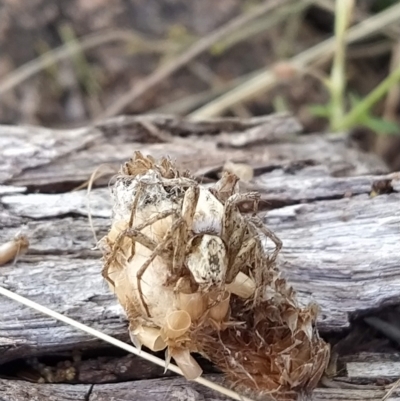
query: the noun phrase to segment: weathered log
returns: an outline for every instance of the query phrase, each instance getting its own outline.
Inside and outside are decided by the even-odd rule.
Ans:
[[[201,401],[207,400],[220,401],[228,401],[228,398],[209,390],[198,384],[189,382],[181,378],[174,377],[116,383],[87,385],[55,384],[35,384],[12,380],[0,380],[0,399],[7,401],[39,401],[43,400],[54,401],[107,401],[111,400],[126,401],[146,401],[150,400],[161,401],[167,400],[178,401],[184,400]],[[348,385],[347,388],[317,388],[313,395],[312,401],[362,401],[366,400],[375,401],[381,401],[388,389],[384,387],[372,389],[370,385],[363,389],[356,385]],[[396,390],[389,399],[393,401],[398,400],[400,396],[400,390]],[[211,380],[220,382],[220,377],[213,375],[205,375]]]
[[[111,163],[116,169],[137,150],[157,156],[170,155],[183,166],[196,172],[199,178],[216,179],[226,160],[246,162],[255,168],[255,176],[251,183],[243,183],[243,190],[258,190],[262,197],[260,216],[282,240],[284,245],[279,263],[303,302],[314,300],[322,307],[317,325],[323,333],[329,333],[349,327],[351,316],[400,302],[400,249],[398,245],[400,230],[400,175],[387,173],[386,167],[376,158],[350,147],[344,136],[296,136],[299,126],[294,119],[280,115],[243,121],[235,119],[193,122],[160,116],[117,118],[95,127],[64,132],[30,127],[0,127],[1,156],[0,183],[0,244],[9,240],[21,229],[30,238],[30,250],[15,263],[1,267],[0,285],[113,336],[128,341],[126,321],[120,307],[102,279],[100,254],[94,247],[96,243],[87,218],[89,203],[95,232],[99,238],[107,231],[111,212],[109,191],[100,184],[88,197],[86,190],[69,191],[88,179],[93,170],[102,163]],[[7,299],[0,298],[0,365],[21,358],[52,355],[78,349],[95,351],[105,346],[101,342]],[[207,399],[212,396],[204,389],[177,378],[108,384],[82,385],[37,385],[11,380],[0,381],[0,398],[21,401],[28,388],[37,393],[32,399],[66,399],[104,400],[114,396],[119,399],[144,399],[156,387],[153,399]],[[371,376],[371,367],[354,355],[343,361],[347,369],[341,376],[355,385],[363,376],[368,383],[380,376],[395,377],[393,363],[400,364],[400,356],[390,361],[375,353],[377,367]],[[369,389],[318,389],[314,396],[314,400],[365,399],[380,399],[384,393],[380,387]],[[145,371],[144,375],[132,373],[127,380],[160,377],[160,370],[136,359],[135,368]],[[245,131],[259,129],[255,142],[245,143],[241,149],[235,137],[243,141]]]
[[[226,160],[249,162],[253,167],[261,167],[263,171],[282,168],[295,161],[311,160],[315,163],[324,165],[332,175],[351,175],[388,172],[386,166],[377,158],[348,147],[344,139],[336,135],[324,138],[318,135],[294,136],[301,128],[297,121],[287,115],[275,115],[264,117],[259,117],[246,121],[234,118],[194,122],[162,116],[119,117],[93,127],[65,131],[33,127],[16,127],[4,126],[0,128],[1,141],[0,156],[3,165],[0,171],[0,184],[5,183],[17,186],[27,186],[32,190],[38,189],[56,191],[87,180],[96,168],[103,164],[111,164],[117,168],[130,157],[135,149],[158,157],[168,155],[179,162],[182,167],[203,173],[221,167]],[[221,147],[220,140],[223,134],[229,133],[230,137],[241,136],[246,128],[262,127],[265,140],[263,146],[258,143],[241,148]],[[272,145],[264,146],[272,140]]]

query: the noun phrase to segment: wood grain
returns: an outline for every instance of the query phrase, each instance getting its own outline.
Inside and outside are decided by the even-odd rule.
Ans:
[[[200,401],[210,400],[215,401],[225,401],[230,400],[197,384],[188,382],[180,378],[162,378],[119,383],[86,385],[50,384],[35,384],[10,380],[0,380],[0,396],[2,400],[13,401],[40,401],[44,400],[55,401],[134,401],[146,401],[150,400],[161,401],[169,400],[178,401],[185,400]],[[314,392],[312,398],[305,396],[298,398],[302,401],[310,400],[315,401],[381,401],[389,388],[366,389],[356,388],[317,388]],[[400,391],[396,390],[388,400],[395,401],[400,400]],[[206,374],[207,378],[220,381],[218,377]],[[270,400],[273,398],[263,397],[264,401]]]

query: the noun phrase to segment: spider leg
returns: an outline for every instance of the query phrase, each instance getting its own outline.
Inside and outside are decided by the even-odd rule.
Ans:
[[[180,229],[180,228],[184,222],[183,219],[179,219],[174,222],[165,235],[162,241],[156,246],[151,250],[153,251],[149,258],[146,261],[140,268],[136,275],[137,281],[137,286],[140,298],[143,306],[145,310],[148,317],[150,317],[150,313],[147,305],[144,298],[141,285],[141,280],[143,275],[149,266],[154,260],[158,256],[163,253],[163,252],[169,244],[176,230]]]
[[[165,179],[161,178],[161,181],[164,186],[171,187],[175,187],[175,186],[183,188],[185,187],[187,188],[194,187],[198,185],[196,181],[192,179],[184,177],[178,177],[180,178]]]
[[[132,228],[135,214],[139,200],[143,192],[143,187],[144,183],[143,182],[139,182],[138,184],[138,188],[137,188],[133,204],[132,205],[129,223],[128,226],[128,228]]]
[[[252,237],[245,240],[235,258],[227,274],[226,281],[229,284],[236,276],[242,269],[243,265],[245,267],[249,260],[253,260],[251,256],[257,244],[256,239]]]
[[[155,241],[144,234],[140,231],[148,226],[154,224],[156,221],[161,220],[169,216],[177,213],[176,209],[170,209],[162,212],[158,213],[151,217],[141,224],[137,225],[136,227],[127,229],[118,234],[113,247],[113,251],[106,261],[104,266],[102,270],[102,275],[114,288],[115,284],[114,282],[109,276],[108,271],[110,266],[116,259],[117,254],[121,247],[121,243],[125,238],[129,238],[132,240],[131,253],[128,260],[129,261],[134,257],[135,242],[139,242],[147,248],[153,251],[157,245]]]
[[[236,192],[239,179],[236,175],[225,171],[222,176],[209,191],[219,200],[223,203]]]
[[[102,269],[101,273],[103,278],[108,282],[115,288],[115,283],[109,276],[108,269],[109,271],[109,265],[105,264]]]
[[[258,197],[254,200],[253,209],[252,217],[256,217],[258,212],[259,208],[260,197]]]
[[[124,238],[131,238],[133,242],[137,241],[149,249],[154,250],[157,246],[155,242],[151,239],[142,233],[137,229],[132,228],[122,231],[117,237],[113,249],[110,256],[108,257],[102,270],[102,274],[104,278],[114,286],[116,285],[113,280],[109,276],[108,271],[110,266],[116,259],[117,254],[121,247],[121,243]]]
[[[115,283],[109,276],[109,272],[108,272],[110,265],[116,258],[116,254],[120,247],[121,243],[126,236],[127,230],[123,230],[118,236],[115,241],[114,248],[112,253],[110,257],[106,261],[102,270],[102,274],[103,278],[107,281],[115,288]],[[143,191],[143,183],[139,183],[138,189],[137,189],[134,200],[131,210],[130,217],[128,225],[128,229],[132,228],[136,210],[140,196]],[[132,240],[130,253],[133,257],[135,250],[135,242],[136,241]]]
[[[271,259],[273,263],[276,259],[282,247],[282,241],[267,227],[265,225],[262,221],[259,216],[255,216],[250,219],[250,222],[254,224],[267,238],[270,238],[275,245],[275,249],[273,253]]]
[[[133,225],[135,215],[138,203],[141,196],[143,192],[143,182],[139,182],[137,190],[135,196],[131,211],[130,218],[128,225],[128,228],[131,229]],[[130,250],[131,257],[129,258],[132,258],[135,252],[135,242],[133,239],[131,242],[131,252]]]
[[[172,215],[175,215],[178,219],[179,215],[177,209],[169,209],[164,211],[157,213],[152,216],[148,218],[142,223],[138,225],[134,228],[136,231],[141,231],[147,227],[152,225],[158,221],[166,218]],[[141,240],[136,240],[139,242],[143,245],[152,250],[152,248],[150,248]],[[129,260],[131,260],[134,255],[133,253],[132,253]],[[152,241],[154,241],[154,240],[148,237],[144,234],[142,234],[148,238]]]
[[[192,186],[187,189],[182,203],[182,216],[183,224],[179,228],[177,237],[175,241],[173,260],[172,268],[174,273],[180,272],[179,270],[183,269],[186,253],[186,248],[190,234],[196,209],[197,204],[199,196],[199,186]]]
[[[237,227],[235,225],[230,224],[232,220],[233,215],[238,213],[238,203],[246,201],[253,201],[257,206],[260,195],[255,192],[240,194],[238,193],[233,195],[228,198],[225,204],[225,210],[223,222],[223,230],[225,235],[231,235]]]
[[[223,220],[223,228],[222,237],[229,245],[229,257],[228,266],[232,266],[235,259],[242,246],[244,237],[248,228],[245,220],[239,212],[238,209],[238,203],[251,200],[255,202],[259,197],[259,193],[248,193],[244,194],[234,194],[228,198],[225,204],[225,210]]]

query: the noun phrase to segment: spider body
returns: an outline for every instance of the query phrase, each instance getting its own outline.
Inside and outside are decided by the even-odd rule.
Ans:
[[[232,282],[241,269],[249,270],[248,261],[254,260],[254,254],[260,241],[262,223],[258,226],[239,212],[238,204],[243,201],[257,202],[259,196],[253,193],[239,194],[237,188],[237,179],[226,173],[211,191],[188,177],[175,177],[167,179],[157,170],[151,168],[143,174],[120,177],[114,185],[114,219],[129,221],[128,227],[119,231],[111,245],[103,271],[103,276],[114,286],[110,273],[121,271],[125,259],[133,269],[136,283],[133,287],[137,290],[140,302],[148,317],[154,315],[149,307],[150,298],[161,291],[173,291],[182,277],[187,277],[191,282],[190,286],[206,291],[214,288],[223,290],[225,284]],[[274,241],[278,253],[281,245],[280,241],[266,230],[262,233]],[[155,266],[162,269],[167,273],[163,281]],[[122,247],[124,248],[122,261],[117,257]],[[156,288],[157,281],[162,284],[162,288]],[[130,242],[129,250],[125,243]]]
[[[207,288],[215,285],[220,286],[224,284],[226,273],[228,266],[228,259],[226,247],[221,238],[215,235],[204,234],[194,238],[192,242],[191,250],[186,259],[187,267],[191,272],[196,283]]]
[[[114,200],[112,227],[103,242],[104,267],[103,275],[110,283],[129,320],[129,332],[133,343],[138,347],[145,346],[155,352],[166,350],[166,367],[172,357],[187,379],[193,380],[201,375],[202,370],[190,353],[197,352],[213,362],[235,382],[256,390],[265,395],[282,390],[282,394],[287,395],[286,389],[299,389],[300,382],[309,387],[310,380],[315,384],[325,368],[329,350],[314,331],[315,313],[311,310],[297,307],[293,290],[280,275],[274,262],[281,248],[281,242],[263,223],[256,214],[259,197],[256,193],[240,193],[238,189],[238,177],[228,173],[210,187],[199,184],[188,173],[182,173],[167,159],[155,160],[137,153],[123,168],[112,189]],[[244,214],[241,210],[242,203],[254,203],[254,213]],[[275,249],[270,253],[269,240],[274,243]]]

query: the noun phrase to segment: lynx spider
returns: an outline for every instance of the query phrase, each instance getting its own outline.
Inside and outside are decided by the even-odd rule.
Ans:
[[[133,227],[134,216],[138,201],[135,200],[132,210],[129,227],[118,235],[115,242],[113,251],[107,259],[102,272],[104,278],[114,285],[108,274],[110,264],[114,261],[122,240],[126,237],[132,239],[132,247],[131,258],[134,254],[134,243],[138,242],[153,252],[137,273],[137,284],[141,302],[149,318],[150,313],[142,292],[141,285],[142,277],[148,267],[157,256],[164,255],[170,260],[172,259],[172,275],[178,277],[180,272],[187,267],[187,257],[191,251],[193,244],[197,242],[202,248],[200,265],[206,269],[199,273],[212,282],[206,280],[208,286],[215,284],[219,285],[230,282],[236,277],[242,266],[252,259],[260,233],[271,239],[275,246],[270,262],[275,260],[282,246],[281,242],[262,222],[256,215],[259,197],[258,193],[249,193],[243,194],[235,193],[235,185],[238,179],[232,179],[232,174],[225,174],[210,192],[224,205],[224,211],[222,221],[222,233],[207,232],[193,233],[191,229],[199,197],[199,186],[195,181],[179,178],[172,180],[165,180],[164,185],[171,186],[171,182],[179,187],[187,187],[183,200],[181,210],[175,209],[164,210],[152,216],[142,224]],[[159,244],[140,231],[146,227],[169,216],[174,216],[175,220]],[[238,209],[238,204],[244,201],[252,201],[254,205],[254,214],[250,219],[241,215]],[[218,278],[223,271],[227,276],[222,275],[222,283]],[[205,277],[210,271],[212,277]],[[136,197],[140,196],[139,192]]]

